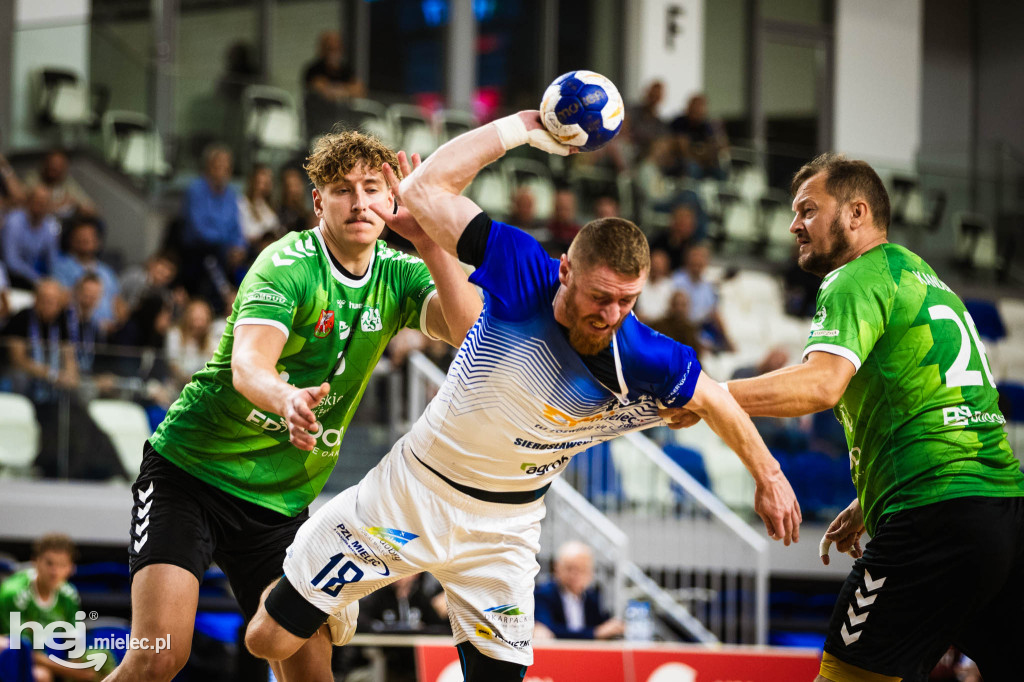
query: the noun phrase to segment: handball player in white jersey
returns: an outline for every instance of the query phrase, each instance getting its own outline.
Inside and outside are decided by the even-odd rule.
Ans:
[[[560,260],[551,259],[531,236],[512,226],[493,221],[461,193],[480,169],[522,143],[563,155],[570,152],[544,130],[536,110],[510,116],[460,136],[439,149],[400,185],[404,208],[394,217],[389,206],[374,209],[407,236],[420,230],[471,269],[470,281],[484,290],[484,311],[465,339],[441,389],[407,436],[358,484],[333,499],[301,526],[284,562],[284,577],[266,590],[259,612],[247,628],[246,643],[253,653],[274,661],[289,656],[332,615],[334,640],[342,644],[355,628],[355,600],[405,575],[428,570],[444,585],[455,639],[467,681],[521,680],[532,660],[533,592],[545,491],[575,453],[622,434],[662,424],[658,406],[685,407],[701,416],[739,456],[756,481],[755,506],[773,540],[798,541],[801,516],[795,494],[744,411],[720,385],[702,373],[694,351],[651,330],[630,313],[650,271],[647,239],[634,224],[619,218],[600,219],[586,225]]]

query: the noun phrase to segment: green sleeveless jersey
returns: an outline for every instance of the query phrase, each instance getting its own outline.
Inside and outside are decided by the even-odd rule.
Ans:
[[[320,228],[285,236],[260,254],[240,286],[225,331],[213,358],[191,379],[150,441],[158,453],[203,481],[243,499],[290,516],[298,515],[319,494],[337,461],[340,444],[374,368],[390,339],[403,327],[425,328],[426,307],[435,288],[423,260],[392,249],[379,240],[365,275],[355,280],[340,272],[329,255]],[[297,387],[314,387],[328,381],[331,391],[313,411],[319,421],[315,447],[310,453],[292,446],[283,417],[258,408],[232,386],[231,357],[235,327],[248,324],[270,325],[288,336],[276,368],[284,380]]]
[[[75,616],[80,607],[80,598],[74,586],[66,582],[59,587],[47,603],[40,602],[33,586],[35,575],[35,569],[26,569],[13,574],[0,584],[0,635],[11,635],[11,614],[16,612],[20,614],[20,621],[22,625],[29,622],[40,624],[44,627],[55,622],[75,623]],[[32,634],[26,631],[26,637]]]
[[[1005,420],[998,407],[998,395],[983,344],[963,303],[921,258],[901,246],[883,243],[824,277],[817,296],[817,310],[803,354],[824,350],[850,360],[858,370],[833,411],[844,427],[850,451],[851,472],[869,534],[883,514],[965,496],[1024,497],[1024,476],[1006,438]]]

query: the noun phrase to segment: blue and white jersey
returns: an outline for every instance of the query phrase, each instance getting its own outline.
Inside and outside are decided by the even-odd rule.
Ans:
[[[694,350],[657,333],[630,315],[615,334],[612,344],[618,386],[603,386],[590,372],[554,318],[553,299],[559,287],[558,261],[549,257],[532,237],[513,227],[493,221],[482,263],[469,278],[485,291],[483,312],[463,343],[440,390],[407,436],[407,446],[419,459],[453,482],[483,490],[503,492],[536,490],[550,481],[576,453],[622,434],[664,423],[658,415],[657,400],[672,408],[686,404],[692,396],[701,369]]]

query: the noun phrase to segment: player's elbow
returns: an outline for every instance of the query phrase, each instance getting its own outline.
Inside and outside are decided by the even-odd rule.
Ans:
[[[834,408],[841,398],[845,389],[845,385],[841,385],[827,377],[821,377],[813,384],[813,388],[807,394],[812,403],[812,408],[814,412],[818,412]]]

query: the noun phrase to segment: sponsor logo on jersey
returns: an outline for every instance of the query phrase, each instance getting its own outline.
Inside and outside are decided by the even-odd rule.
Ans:
[[[514,445],[530,449],[543,450],[561,450],[574,448],[589,445],[593,442],[592,438],[561,443],[541,443],[520,438],[515,438]]]
[[[499,614],[512,616],[525,615],[515,604],[507,604],[505,605],[501,605],[485,609],[485,612],[491,612]]]
[[[528,639],[512,641],[507,639],[484,623],[477,623],[475,630],[476,635],[485,639],[501,641],[515,649],[521,649],[529,646],[532,641]]]
[[[269,288],[263,288],[248,293],[245,298],[244,303],[255,302],[268,303],[281,305],[285,305],[289,302],[285,296],[274,290]]]
[[[314,447],[311,454],[323,457],[332,456],[337,457],[337,449],[342,439],[344,429],[324,429],[322,424],[318,420],[315,431],[309,433],[325,447]],[[284,419],[279,417],[275,418],[265,414],[254,408],[246,418],[246,422],[256,425],[266,432],[287,432],[288,428]],[[332,400],[335,404],[341,399],[342,394],[331,394],[325,397],[324,401]],[[319,418],[319,406],[313,410]]]
[[[563,456],[555,461],[540,465],[532,462],[525,462],[521,464],[521,470],[528,475],[533,475],[540,476],[552,471],[556,471],[569,462],[571,458],[568,456]]]
[[[360,326],[363,332],[374,332],[382,330],[382,324],[379,309],[375,307],[364,308],[360,316]]]
[[[972,411],[970,407],[963,405],[943,408],[943,421],[944,425],[968,426],[970,424],[988,423],[1005,424],[1007,419],[1001,414],[988,412]]]
[[[837,330],[817,330],[810,333],[810,338],[825,337],[834,337],[838,336],[840,332]]]
[[[333,310],[322,309],[318,320],[314,329],[314,336],[318,338],[324,338],[328,336],[334,327],[335,321],[335,314]]]
[[[391,528],[379,527],[367,527],[362,530],[398,552],[409,542],[418,538],[419,536],[409,532]]]
[[[386,576],[390,575],[390,570],[385,561],[374,552],[370,547],[359,540],[354,535],[354,533],[343,524],[338,524],[334,530],[336,534],[342,541],[351,554],[382,576]]]
[[[823,329],[825,320],[827,315],[827,308],[823,306],[816,313],[811,324],[811,330],[814,331]]]
[[[337,323],[339,330],[339,338],[343,340],[349,337],[351,333],[351,326],[344,321],[339,319]]]

